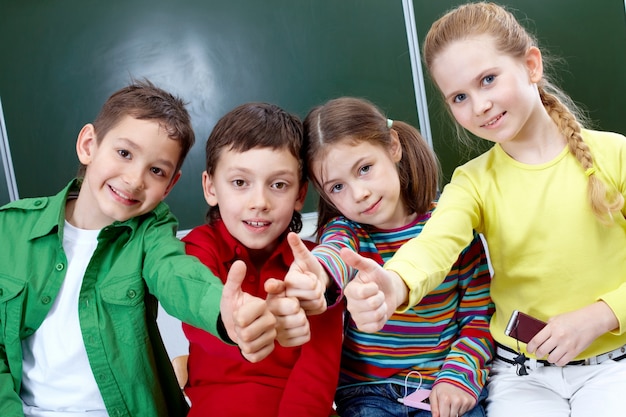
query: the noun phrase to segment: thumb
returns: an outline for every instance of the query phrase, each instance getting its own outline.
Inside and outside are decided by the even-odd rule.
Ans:
[[[267,294],[267,300],[281,296],[285,296],[286,286],[285,282],[281,280],[274,278],[270,278],[264,283],[264,288]]]
[[[368,279],[372,274],[380,268],[380,265],[373,260],[362,256],[350,249],[346,248],[342,248],[340,251],[340,257],[351,267],[357,269],[360,273],[357,277],[363,282],[372,282],[372,279]]]
[[[242,292],[241,287],[246,275],[247,268],[244,262],[240,260],[238,260],[233,263],[228,273],[227,279],[223,289],[223,297],[234,297]]]
[[[299,235],[294,232],[290,232],[287,237],[288,242],[293,254],[294,258],[294,262],[298,264],[301,269],[305,270],[309,269],[307,266],[312,257],[311,253],[299,236]]]

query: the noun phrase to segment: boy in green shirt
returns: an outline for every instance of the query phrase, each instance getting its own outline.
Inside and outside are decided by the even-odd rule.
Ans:
[[[82,167],[80,175],[55,196],[19,200],[0,208],[0,235],[5,243],[0,254],[0,416],[76,416],[183,416],[187,409],[161,341],[155,323],[157,298],[169,313],[183,321],[205,329],[226,341],[235,341],[246,358],[254,362],[262,359],[274,349],[275,317],[268,311],[265,301],[242,292],[240,287],[246,268],[235,264],[225,285],[195,258],[185,255],[184,245],[175,237],[177,222],[163,201],[180,176],[180,168],[195,139],[188,114],[181,100],[145,81],[133,84],[116,92],[108,99],[94,123],[85,125],[78,136],[76,148]]]

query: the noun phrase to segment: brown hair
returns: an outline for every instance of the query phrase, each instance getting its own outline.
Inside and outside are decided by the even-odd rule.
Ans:
[[[423,214],[429,210],[437,194],[440,170],[436,157],[417,129],[406,123],[399,121],[393,121],[392,128],[388,127],[388,120],[381,110],[368,100],[351,97],[341,97],[329,101],[311,110],[304,121],[305,140],[307,145],[306,159],[310,177],[320,196],[318,206],[318,232],[333,218],[342,214],[327,198],[320,181],[310,170],[314,161],[324,157],[334,144],[344,141],[351,141],[355,143],[366,141],[379,146],[387,151],[391,145],[392,136],[389,129],[394,129],[398,135],[402,149],[402,157],[396,166],[400,181],[401,199],[411,213]]]
[[[430,72],[435,57],[452,42],[484,34],[492,36],[499,51],[516,58],[523,58],[530,47],[537,46],[537,41],[516,19],[511,12],[494,3],[480,2],[464,4],[448,12],[432,25],[425,39],[423,47],[423,55],[426,66]],[[583,113],[568,96],[544,75],[538,86],[539,95],[546,110],[567,140],[570,152],[575,156],[588,176],[588,194],[593,212],[601,221],[606,221],[612,211],[620,210],[625,202],[623,196],[616,192],[608,193],[606,185],[595,173],[593,158],[589,148],[581,136],[581,126],[585,119]]]
[[[185,158],[195,141],[195,137],[189,114],[185,107],[185,102],[181,99],[162,89],[157,87],[148,80],[136,81],[112,94],[103,105],[93,124],[98,144],[102,139],[123,117],[128,116],[141,120],[157,120],[166,131],[170,139],[178,141],[182,150],[174,173],[178,172],[183,163]],[[79,176],[84,176],[85,167],[81,166]]]
[[[252,102],[244,104],[235,108],[222,117],[216,124],[206,142],[206,171],[210,176],[214,175],[218,163],[223,149],[239,152],[244,152],[256,148],[287,149],[299,161],[300,175],[300,188],[304,185],[307,180],[304,162],[303,130],[301,120],[296,116],[273,104]],[[302,227],[301,214],[294,210],[289,230],[299,233]],[[210,224],[220,218],[219,206],[211,206],[206,216],[206,221]]]

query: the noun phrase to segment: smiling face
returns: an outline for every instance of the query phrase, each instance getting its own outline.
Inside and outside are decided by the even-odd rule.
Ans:
[[[87,167],[81,190],[76,201],[68,203],[67,220],[75,226],[86,229],[100,229],[116,221],[124,221],[151,211],[165,198],[181,174],[176,169],[181,153],[180,143],[169,138],[166,132],[156,120],[139,120],[126,115],[98,142],[93,126],[89,123],[80,132],[76,147],[80,162]]]
[[[278,239],[289,227],[294,210],[299,211],[303,207],[307,186],[300,183],[300,163],[287,148],[277,149],[263,147],[241,152],[234,151],[227,148],[221,150],[213,175],[203,172],[203,186],[206,202],[212,206],[219,205],[220,216],[230,234],[251,251],[253,255],[263,256],[272,253],[277,245]]]
[[[408,210],[401,198],[400,185],[396,164],[401,159],[402,151],[399,142],[395,137],[389,150],[366,141],[343,140],[333,145],[324,156],[312,162],[312,170],[326,197],[343,215],[353,221],[374,226],[383,229],[393,229],[407,224]]]
[[[452,42],[436,55],[431,66],[431,73],[456,121],[474,135],[496,143],[523,141],[531,137],[534,123],[545,120],[545,111],[541,102],[536,83],[540,81],[543,73],[541,55],[538,49],[534,47],[529,48],[525,56],[517,58],[497,50],[492,35],[479,35]]]

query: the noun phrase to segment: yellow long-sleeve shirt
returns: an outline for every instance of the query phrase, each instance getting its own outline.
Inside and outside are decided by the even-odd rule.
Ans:
[[[433,215],[420,235],[406,243],[384,267],[399,274],[410,288],[409,305],[413,305],[441,282],[460,252],[471,241],[473,229],[483,234],[486,239],[494,272],[490,293],[497,309],[491,321],[491,332],[497,342],[516,349],[516,341],[503,333],[512,310],[519,310],[543,320],[558,314],[578,309],[600,300],[607,303],[619,320],[619,328],[596,339],[577,359],[586,358],[612,350],[626,343],[626,208],[622,208],[622,215],[614,215],[615,224],[606,227],[592,213],[587,194],[587,178],[579,162],[565,149],[550,162],[537,165],[523,164],[509,157],[497,143],[492,149],[455,170],[451,182],[446,186]],[[590,146],[598,176],[626,197],[626,137],[614,133],[583,130],[584,142]]]

